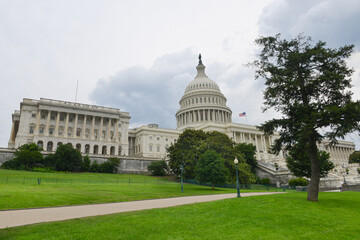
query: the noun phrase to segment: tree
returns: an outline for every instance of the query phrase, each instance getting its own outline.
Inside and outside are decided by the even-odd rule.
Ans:
[[[100,168],[99,165],[96,160],[91,164],[90,168],[90,172],[99,172]]]
[[[282,40],[279,34],[274,37],[260,37],[255,42],[262,47],[259,59],[253,63],[257,68],[255,78],[264,78],[266,87],[264,91],[264,111],[273,108],[277,111],[282,113],[282,118],[270,120],[261,125],[260,129],[267,134],[272,134],[275,130],[279,130],[280,138],[276,140],[272,150],[278,154],[282,149],[291,150],[297,143],[306,147],[302,150],[309,156],[311,164],[311,179],[307,199],[311,201],[318,201],[318,197],[320,177],[320,170],[319,151],[316,144],[326,137],[336,144],[336,138],[343,138],[349,132],[360,129],[359,123],[360,107],[359,101],[352,102],[350,93],[352,69],[348,68],[345,61],[353,51],[354,45],[345,46],[335,49],[326,48],[326,43],[321,41],[312,46],[310,37],[299,36],[291,40]]]
[[[21,146],[14,152],[15,158],[14,158],[3,163],[3,167],[5,168],[12,169],[31,169],[36,166],[43,163],[43,156],[40,151],[42,150],[39,146],[34,143],[29,143]]]
[[[197,163],[195,170],[196,177],[195,179],[201,183],[211,183],[212,189],[213,191],[214,189],[214,185],[217,184],[226,183],[229,173],[228,175],[228,170],[225,166],[224,158],[223,160],[220,155],[214,150],[208,150],[203,154],[201,155]]]
[[[256,174],[256,170],[257,162],[255,155],[256,157],[256,148],[253,144],[249,143],[240,143],[235,146],[236,151],[242,153],[245,159],[247,164],[249,164],[251,168],[251,172],[254,174]]]
[[[197,160],[201,154],[198,148],[202,141],[206,140],[206,135],[204,131],[198,130],[186,129],[179,137],[176,143],[172,145],[168,148],[168,155],[170,159],[169,166],[175,175],[179,176],[181,172],[180,165],[183,165],[184,169],[183,174],[185,178],[190,178],[190,179],[195,177],[194,171],[196,164]]]
[[[353,152],[351,155],[350,153],[349,159],[349,163],[360,163],[360,151],[357,151]]]
[[[169,168],[165,160],[160,160],[162,161],[153,161],[148,167],[148,171],[150,171],[151,172],[153,176],[165,176],[166,172],[170,171],[169,170]]]
[[[289,155],[286,159],[287,166],[292,173],[297,177],[304,177],[311,178],[311,164],[309,156],[307,152],[306,152],[302,150],[307,148],[306,147],[297,145],[295,145],[291,151],[290,149]],[[326,177],[329,171],[335,167],[334,163],[333,163],[329,160],[330,158],[330,154],[324,151],[318,151],[318,156],[320,172],[319,173],[321,178]]]
[[[120,159],[113,157],[111,158],[110,158],[106,161],[99,165],[98,171],[104,173],[113,173],[117,172],[117,167],[119,166],[120,160]]]
[[[83,159],[82,167],[82,171],[87,172],[90,170],[91,162],[91,161],[88,155],[86,155]]]
[[[70,145],[66,144],[62,145],[60,145],[57,149],[53,157],[55,168],[58,171],[64,171],[77,172],[81,171],[83,163],[81,153]]]
[[[197,162],[202,154],[203,154],[208,150],[214,150],[224,159],[225,165],[228,169],[230,183],[235,181],[235,167],[233,162],[235,158],[242,159],[242,154],[235,149],[235,144],[226,134],[215,131],[209,132],[205,132],[201,130],[194,130],[186,129],[179,137],[178,142],[168,148],[169,164],[172,171],[178,176],[180,175],[180,165],[183,165],[184,169],[184,177],[190,179],[194,179],[196,175],[195,173],[195,169]],[[251,169],[244,160],[241,164],[242,170],[242,179],[247,183],[255,181],[255,176],[251,173]]]

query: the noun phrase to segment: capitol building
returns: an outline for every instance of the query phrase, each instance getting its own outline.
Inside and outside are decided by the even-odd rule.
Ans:
[[[153,161],[167,159],[166,148],[175,143],[184,129],[193,129],[207,131],[217,131],[227,134],[235,143],[250,143],[256,146],[256,157],[259,162],[257,172],[260,177],[268,177],[275,181],[284,183],[292,177],[286,166],[284,154],[274,155],[268,152],[275,139],[280,137],[276,134],[268,136],[254,126],[245,124],[232,123],[232,110],[226,105],[227,99],[222,93],[218,85],[206,75],[204,65],[200,55],[196,76],[186,87],[183,95],[179,102],[180,108],[176,113],[177,129],[162,128],[155,124],[149,124],[133,129],[129,129],[130,113],[121,111],[119,109],[43,98],[39,100],[25,99],[20,103],[20,111],[16,110],[12,115],[12,128],[8,145],[8,149],[15,149],[24,144],[34,142],[44,149],[44,154],[54,152],[60,144],[70,144],[84,155],[88,154],[91,159],[104,159],[110,157],[119,157],[121,161],[120,170],[126,172],[146,171],[147,165]],[[347,178],[348,182],[360,183],[360,179],[357,170],[358,165],[348,163],[348,157],[355,149],[354,143],[346,141],[338,141],[338,145],[332,146],[325,140],[319,145],[319,149],[329,152],[336,167],[331,171],[326,179],[322,179],[323,186],[332,187],[338,187],[343,180],[344,174],[348,171]]]

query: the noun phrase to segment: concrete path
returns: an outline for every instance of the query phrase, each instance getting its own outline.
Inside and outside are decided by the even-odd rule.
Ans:
[[[124,202],[97,204],[74,206],[70,206],[46,208],[32,209],[0,211],[0,229],[37,223],[46,222],[59,221],[77,218],[87,217],[117,213],[158,208],[163,208],[200,202],[205,202],[231,198],[235,198],[237,194],[233,193],[234,194],[203,195],[158,199]],[[278,194],[284,192],[256,192],[252,193],[241,193],[242,197],[261,195]]]

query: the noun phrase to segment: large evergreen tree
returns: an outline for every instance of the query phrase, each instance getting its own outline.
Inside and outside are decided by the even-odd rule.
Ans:
[[[359,130],[360,102],[351,100],[351,77],[353,70],[347,67],[345,60],[350,56],[353,51],[354,45],[344,46],[337,49],[326,48],[326,42],[319,42],[313,45],[310,38],[300,35],[294,39],[290,40],[281,39],[280,34],[273,37],[260,37],[255,42],[262,47],[259,59],[253,63],[257,67],[256,78],[264,78],[266,87],[264,94],[264,112],[271,107],[282,114],[282,118],[270,120],[261,125],[260,129],[268,134],[272,134],[274,130],[279,130],[280,138],[276,140],[273,149],[278,154],[282,149],[291,150],[297,145],[305,146],[303,150],[309,157],[311,164],[311,179],[307,199],[311,201],[318,201],[320,174],[319,151],[316,145],[324,138],[329,138],[334,144],[337,138],[342,138],[348,133],[354,130]]]

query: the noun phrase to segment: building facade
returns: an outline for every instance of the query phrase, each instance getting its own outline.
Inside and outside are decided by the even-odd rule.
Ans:
[[[129,143],[128,144],[129,113],[122,112],[118,109],[56,100],[42,98],[39,100],[27,99],[23,99],[20,105],[20,111],[15,111],[12,117],[12,127],[10,139],[8,145],[9,148],[17,148],[24,144],[32,142],[36,143],[46,151],[51,152],[55,151],[58,146],[62,144],[70,144],[84,154],[123,155],[128,155]]]
[[[281,152],[278,156],[271,154],[269,150],[279,136],[275,134],[268,137],[254,126],[232,122],[232,111],[226,104],[227,99],[222,93],[218,85],[205,74],[205,67],[199,55],[199,62],[196,76],[187,86],[179,103],[180,108],[176,113],[177,129],[160,128],[157,124],[150,124],[133,129],[129,129],[130,116],[128,112],[123,112],[118,109],[42,98],[40,100],[24,99],[20,106],[20,111],[15,111],[12,117],[13,123],[8,148],[17,148],[23,144],[31,142],[35,142],[47,152],[54,152],[59,144],[71,144],[82,153],[92,156],[119,156],[131,159],[148,159],[149,161],[167,159],[167,147],[175,143],[184,129],[191,129],[209,131],[218,131],[226,134],[236,143],[250,143],[256,146],[256,157],[258,161],[258,174],[262,177],[268,177],[284,184],[291,175],[286,166],[285,153]],[[349,155],[356,149],[354,143],[340,140],[337,145],[332,145],[326,140],[319,144],[319,149],[329,152],[332,160],[335,164],[335,168],[330,172],[327,178],[322,181],[326,186],[339,185],[346,176],[349,181],[360,183],[360,178],[357,172],[357,164],[348,164]],[[135,169],[137,165],[132,165],[131,172]],[[145,165],[141,163],[141,170],[145,169]],[[125,160],[129,162],[134,160]]]

